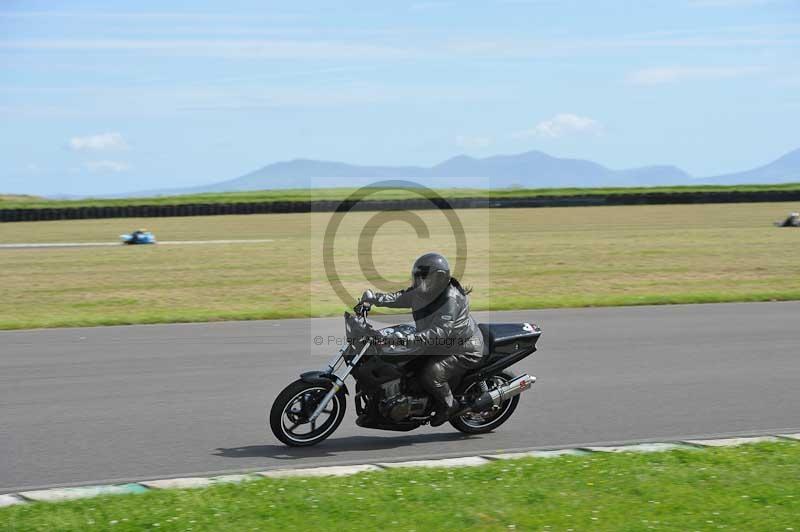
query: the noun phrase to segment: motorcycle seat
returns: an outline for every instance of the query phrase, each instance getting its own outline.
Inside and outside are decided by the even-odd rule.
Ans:
[[[484,337],[484,343],[489,352],[494,351],[496,347],[519,342],[529,342],[538,338],[542,333],[536,325],[527,323],[487,323],[478,325]]]

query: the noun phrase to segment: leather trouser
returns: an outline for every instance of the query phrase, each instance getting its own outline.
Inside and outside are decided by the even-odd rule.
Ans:
[[[420,375],[420,383],[439,405],[451,409],[456,403],[451,389],[457,387],[462,377],[468,370],[480,365],[483,353],[483,338],[479,331],[475,336],[465,343],[464,349],[457,353],[446,355],[429,355]]]

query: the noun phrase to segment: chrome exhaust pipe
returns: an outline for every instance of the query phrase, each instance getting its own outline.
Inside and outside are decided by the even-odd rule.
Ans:
[[[477,412],[485,410],[490,407],[497,407],[507,400],[510,399],[531,388],[536,381],[536,377],[524,374],[515,378],[504,385],[484,393],[471,405],[470,410]]]

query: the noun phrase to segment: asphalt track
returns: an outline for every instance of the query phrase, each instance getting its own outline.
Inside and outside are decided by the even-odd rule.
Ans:
[[[88,328],[0,332],[0,493],[39,487],[147,479],[207,473],[476,454],[481,452],[629,441],[654,441],[693,436],[797,432],[800,426],[800,302],[791,302],[476,313],[481,321],[534,321],[544,329],[539,352],[515,367],[539,377],[534,389],[525,393],[515,416],[494,434],[466,437],[446,426],[436,429],[426,427],[406,434],[360,429],[353,424],[352,403],[341,427],[327,442],[310,449],[289,449],[276,441],[265,426],[266,410],[277,393],[302,370],[323,366],[334,346],[316,346],[312,338],[341,335],[342,319],[294,320]]]

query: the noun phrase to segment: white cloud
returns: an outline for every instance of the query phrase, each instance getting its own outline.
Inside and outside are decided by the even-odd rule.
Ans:
[[[426,1],[416,2],[410,5],[410,9],[413,11],[425,11],[443,8],[447,8],[453,6],[453,2],[447,1],[431,0],[433,1]]]
[[[68,11],[0,11],[0,18],[31,18],[35,19],[52,18],[103,19],[136,20],[197,20],[201,21],[209,20],[215,23],[220,20],[247,21],[260,20],[258,21],[273,20],[283,21],[304,18],[298,13],[271,13],[267,15],[255,17],[251,14],[237,14],[218,12],[168,12],[162,11],[140,12],[98,12],[74,10]]]
[[[466,136],[460,135],[456,137],[456,144],[462,148],[473,149],[479,149],[488,147],[492,144],[492,140],[490,137],[480,136]]]
[[[724,79],[744,76],[763,71],[761,67],[750,66],[734,67],[689,67],[672,66],[668,67],[658,67],[641,69],[630,73],[627,77],[627,82],[636,85],[655,85],[695,80]]]
[[[128,148],[128,144],[120,133],[112,132],[80,137],[72,137],[68,143],[70,149],[74,151],[90,151],[113,150],[123,150]]]
[[[124,162],[105,160],[101,160],[99,161],[90,161],[85,164],[86,168],[93,173],[118,173],[126,171],[130,169],[130,165]]]
[[[559,113],[551,118],[538,123],[531,129],[518,132],[513,135],[516,138],[543,137],[541,138],[557,138],[572,134],[597,134],[601,133],[603,129],[602,124],[591,118],[585,117],[570,113]]]
[[[101,38],[97,39],[77,38],[28,38],[0,40],[0,50],[19,51],[117,52],[122,51],[145,55],[281,60],[367,60],[396,61],[459,58],[519,58],[542,57],[551,58],[555,55],[597,55],[616,50],[640,50],[644,48],[762,48],[766,46],[797,47],[798,41],[795,34],[755,31],[740,27],[738,31],[720,33],[715,30],[696,30],[683,32],[678,36],[667,33],[636,34],[591,38],[558,37],[544,38],[516,38],[505,35],[483,34],[479,36],[455,32],[444,37],[438,33],[418,32],[409,40],[408,32],[382,32],[384,39],[376,40],[374,34],[355,33],[344,39],[311,37],[307,39],[270,37],[245,39],[233,38]],[[313,32],[305,28],[289,29],[306,35]]]
[[[166,54],[182,56],[193,56],[241,58],[284,59],[402,59],[412,57],[413,52],[404,46],[392,46],[378,45],[367,42],[350,42],[319,40],[312,41],[256,39],[48,39],[22,39],[18,40],[0,41],[0,49],[19,50],[91,51],[128,51],[155,54]],[[416,54],[423,53],[419,49]]]
[[[763,5],[771,3],[777,3],[776,0],[690,0],[689,5],[692,7],[698,7],[702,8],[709,7],[718,7],[722,8],[731,7],[746,7]]]

